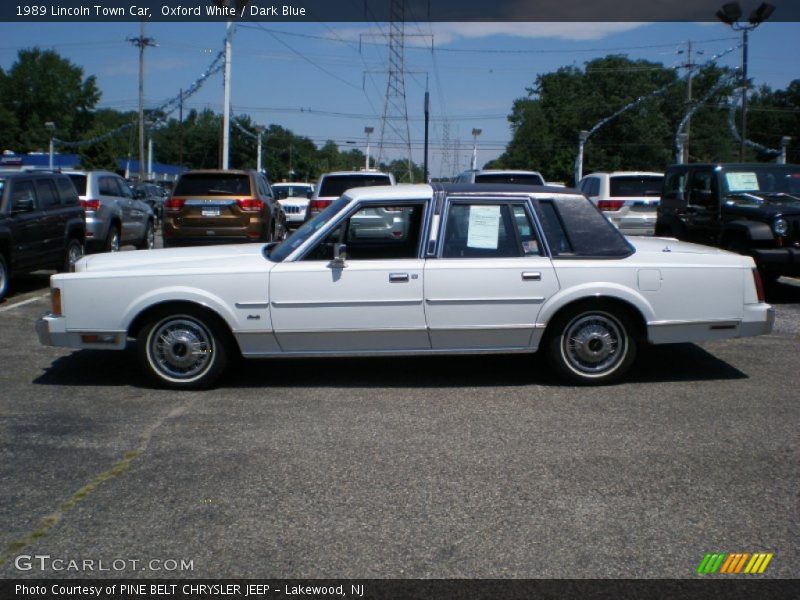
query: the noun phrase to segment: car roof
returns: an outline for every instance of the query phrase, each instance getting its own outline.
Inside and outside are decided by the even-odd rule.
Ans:
[[[516,195],[549,194],[577,196],[582,195],[579,191],[573,188],[519,184],[468,184],[437,183],[433,184],[400,184],[392,186],[374,186],[353,188],[347,191],[347,196],[353,200],[368,199],[412,200],[427,199],[431,198],[434,192],[440,191],[450,195],[467,195],[471,194],[492,195]]]
[[[311,186],[314,184],[307,182],[275,182],[271,184],[273,187],[282,186]]]
[[[611,172],[596,172],[590,173],[584,176],[585,177],[600,175],[617,176],[657,176],[664,177],[664,172],[640,171],[613,171]]]
[[[482,170],[468,171],[466,172],[473,172],[477,175],[478,174],[535,174],[541,176],[541,172],[530,170],[506,169],[480,169]]]
[[[181,178],[183,176],[197,174],[236,174],[247,175],[251,174],[255,172],[254,170],[240,169],[193,169],[180,174]]]
[[[777,169],[781,169],[785,168],[794,169],[800,168],[800,165],[794,164],[783,164],[771,162],[765,163],[694,163],[674,164],[667,167],[668,169],[683,168],[690,168],[699,167],[704,168],[708,167],[715,168],[758,168],[769,167]]]
[[[354,175],[361,176],[375,176],[373,175],[391,176],[391,174],[386,172],[379,171],[373,170],[353,170],[351,171],[338,171],[323,173],[320,177],[333,176],[340,176],[345,175],[350,176]]]

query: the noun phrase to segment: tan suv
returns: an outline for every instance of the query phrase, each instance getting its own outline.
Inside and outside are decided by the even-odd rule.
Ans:
[[[286,237],[286,220],[284,212],[279,203],[275,200],[268,181],[264,174],[253,170],[195,170],[182,174],[175,185],[172,195],[164,204],[163,219],[163,237],[164,247],[183,245],[192,245],[279,241]]]

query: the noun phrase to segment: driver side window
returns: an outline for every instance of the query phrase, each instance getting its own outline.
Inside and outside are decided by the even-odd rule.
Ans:
[[[303,260],[324,261],[333,260],[335,244],[345,244],[347,260],[409,259],[417,258],[424,211],[424,203],[410,204],[395,201],[391,203],[363,205],[306,254]]]

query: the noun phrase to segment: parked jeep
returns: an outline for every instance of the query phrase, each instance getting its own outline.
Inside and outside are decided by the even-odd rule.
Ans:
[[[85,216],[75,188],[67,176],[50,171],[0,171],[0,301],[7,294],[10,276],[37,270],[56,268],[62,270],[70,270],[76,261],[83,255],[85,235]]]
[[[656,234],[723,248],[753,257],[765,278],[774,279],[781,275],[800,275],[800,165],[764,164],[687,164],[670,166],[666,171],[656,226]]]

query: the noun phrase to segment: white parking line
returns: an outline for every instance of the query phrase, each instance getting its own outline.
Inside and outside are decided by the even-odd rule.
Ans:
[[[44,294],[39,296],[38,296],[7,306],[0,308],[0,312],[8,311],[13,309],[48,297],[50,294]]]

